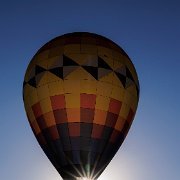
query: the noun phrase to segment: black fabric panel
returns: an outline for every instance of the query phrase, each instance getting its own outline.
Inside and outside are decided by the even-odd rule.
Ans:
[[[80,137],[70,137],[71,144],[72,150],[73,151],[81,150],[80,149]]]
[[[106,139],[107,140],[108,139],[109,140],[111,133],[112,135],[113,129],[114,128],[104,126],[103,132],[102,135],[102,139]]]
[[[59,162],[60,166],[64,166],[68,164],[65,154],[63,150],[63,147],[60,139],[54,141],[54,143],[56,148],[57,154],[58,152]]]
[[[62,167],[58,169],[58,171],[62,177],[63,179],[64,180],[76,180],[75,176],[76,177],[80,177],[80,175],[77,171],[76,169],[80,170],[80,171],[82,174],[81,167],[80,165],[74,165],[74,168],[72,165],[68,165],[63,167]]]
[[[125,137],[126,135],[127,134],[130,127],[129,123],[126,121],[125,122],[125,123],[123,127],[122,132],[124,135]]]
[[[105,164],[109,163],[111,159],[112,159],[114,155],[112,149],[113,151],[113,147],[111,143],[107,143],[109,144],[106,144],[106,146],[104,150],[98,163],[100,167],[102,165],[103,166]]]
[[[62,124],[58,124],[57,127],[60,137],[63,147],[63,151],[70,151],[71,149],[71,145],[69,136],[68,125],[67,123],[60,123]]]
[[[100,143],[100,140],[92,138],[91,141],[91,152],[98,152],[98,147]]]
[[[102,154],[103,151],[106,144],[107,144],[108,140],[101,139],[98,146],[97,151],[98,153]]]
[[[73,160],[72,162],[73,156],[71,149],[70,151],[64,151],[65,154],[67,159],[70,164],[73,164]]]
[[[81,137],[70,137],[71,144],[74,149],[78,149],[79,148],[77,144],[75,144],[80,142],[80,149],[82,150],[65,150],[64,152],[64,147],[63,143],[67,141],[65,140],[70,138],[64,138],[62,142],[61,140],[63,139],[60,139],[53,141],[51,145],[49,143],[46,148],[45,153],[46,153],[48,157],[64,179],[68,179],[71,180],[75,178],[72,175],[68,174],[70,172],[77,177],[80,177],[78,173],[75,169],[74,167],[76,167],[81,174],[83,174],[82,168],[83,168],[86,174],[91,173],[99,175],[101,174],[103,170],[108,164],[123,141],[124,137],[122,133],[120,133],[117,139],[118,144],[116,143],[108,143],[108,139],[99,139],[101,140],[91,138]],[[50,150],[52,147],[57,149],[54,151]],[[111,127],[110,129],[109,127],[109,133],[110,131]],[[54,152],[53,154],[49,152]]]
[[[91,137],[91,135],[93,124],[91,123],[81,123],[80,128],[80,136],[83,137]]]
[[[81,164],[80,153],[80,151],[72,151],[73,157],[72,162],[73,160],[73,164]]]
[[[43,128],[42,133],[46,141],[49,142],[51,141],[51,137],[49,133],[48,128],[45,129],[44,130]]]
[[[68,151],[72,150],[70,140],[68,137],[63,137],[65,138],[61,138],[62,144],[63,145],[63,149],[64,151]]]
[[[100,154],[96,152],[91,152],[90,155],[89,159],[89,163],[92,167],[91,171],[92,170],[96,167],[96,166],[100,157]]]
[[[43,150],[47,156],[48,158],[51,162],[56,168],[59,168],[60,165],[56,158],[56,155],[55,157],[51,151],[48,146],[41,146]]]
[[[69,137],[69,135],[68,124],[66,123],[60,123],[62,124],[58,124],[57,127],[60,137]]]
[[[85,168],[86,164],[89,164],[89,160],[90,152],[89,151],[85,151],[81,150],[80,153],[81,161]]]
[[[86,151],[90,151],[91,149],[91,138],[84,137],[80,137],[80,150]]]

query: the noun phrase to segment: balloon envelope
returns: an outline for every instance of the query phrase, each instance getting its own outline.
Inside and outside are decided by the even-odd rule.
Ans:
[[[82,177],[97,179],[102,172],[111,160],[121,145],[127,134],[133,120],[137,107],[139,96],[139,85],[136,71],[129,57],[120,47],[110,40],[97,34],[82,32],[76,32],[57,37],[46,44],[38,51],[32,59],[27,69],[24,80],[23,93],[24,103],[28,119],[32,129],[40,145],[52,163],[63,178],[64,179],[74,179]]]

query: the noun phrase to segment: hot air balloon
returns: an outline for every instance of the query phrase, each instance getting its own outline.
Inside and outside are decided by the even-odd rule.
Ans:
[[[36,138],[44,152],[62,177],[67,180],[80,179],[97,179],[112,159],[124,140],[132,123],[137,107],[139,96],[139,84],[136,71],[130,59],[123,49],[112,41],[102,36],[96,34],[85,32],[67,33],[50,41],[39,49],[30,62],[26,71],[23,86],[23,99],[28,120]]]

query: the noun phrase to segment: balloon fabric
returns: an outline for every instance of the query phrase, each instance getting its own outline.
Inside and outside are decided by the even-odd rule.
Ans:
[[[132,123],[136,111],[139,98],[139,84],[136,71],[130,59],[123,49],[110,40],[102,36],[96,34],[85,32],[76,32],[60,36],[50,41],[41,48],[33,57],[26,71],[23,87],[23,96],[25,108],[30,125],[38,142],[49,159],[62,177],[64,179],[70,180],[80,178],[97,179],[112,159],[124,140]]]

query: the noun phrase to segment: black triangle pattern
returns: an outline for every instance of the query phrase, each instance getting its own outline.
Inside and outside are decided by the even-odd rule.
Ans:
[[[123,75],[119,73],[115,72],[115,73],[119,79],[125,89],[126,86],[126,76]]]
[[[98,79],[98,68],[97,67],[87,66],[82,66],[85,70],[91,74],[97,81]]]
[[[112,69],[102,58],[98,56],[98,68],[104,68],[105,69],[112,70]]]
[[[78,68],[78,66],[64,66],[63,69],[63,79],[67,77],[67,76]]]
[[[63,56],[63,66],[79,66],[79,64],[78,64],[70,58],[64,55]]]
[[[105,69],[103,68],[98,68],[98,80],[103,77],[108,75],[108,74],[112,72],[112,70]]]
[[[60,78],[63,79],[63,67],[55,67],[57,68],[50,69],[49,72],[50,72]]]
[[[127,67],[125,69],[126,74],[123,74],[119,72],[115,71],[113,71],[111,67],[100,57],[98,55],[98,67],[88,66],[85,65],[81,66],[83,68],[97,80],[101,78],[100,73],[98,78],[99,67],[101,69],[103,68],[104,70],[104,74],[103,72],[102,75],[103,78],[103,74],[106,75],[112,71],[114,72],[122,84],[125,89],[128,85],[127,82],[128,84],[127,78],[129,78],[132,82],[136,84],[134,79],[131,73]],[[62,79],[64,79],[63,68],[64,67],[58,67],[47,70],[44,68],[38,65],[36,65],[35,68],[35,76],[32,78],[27,82],[24,81],[23,85],[24,87],[27,83],[33,87],[35,87],[36,89],[37,85],[36,78],[35,78],[38,74],[43,72],[48,71],[53,74]],[[65,55],[63,55],[63,66],[68,67],[66,66],[70,66],[75,67],[80,65],[73,60]],[[138,85],[136,85],[136,89],[138,94],[139,94],[139,90]]]
[[[115,72],[119,73],[125,76],[126,76],[126,67],[124,66],[122,67],[121,67],[115,70]]]
[[[134,84],[134,82],[126,76],[126,84],[125,88],[127,88]]]
[[[126,68],[126,76],[134,82],[134,79],[131,73],[127,67]]]
[[[28,81],[28,84],[31,85],[31,86],[36,88],[36,80],[34,76],[33,78]]]
[[[35,75],[36,75],[45,71],[48,71],[42,67],[38,65],[36,65],[35,68]]]

